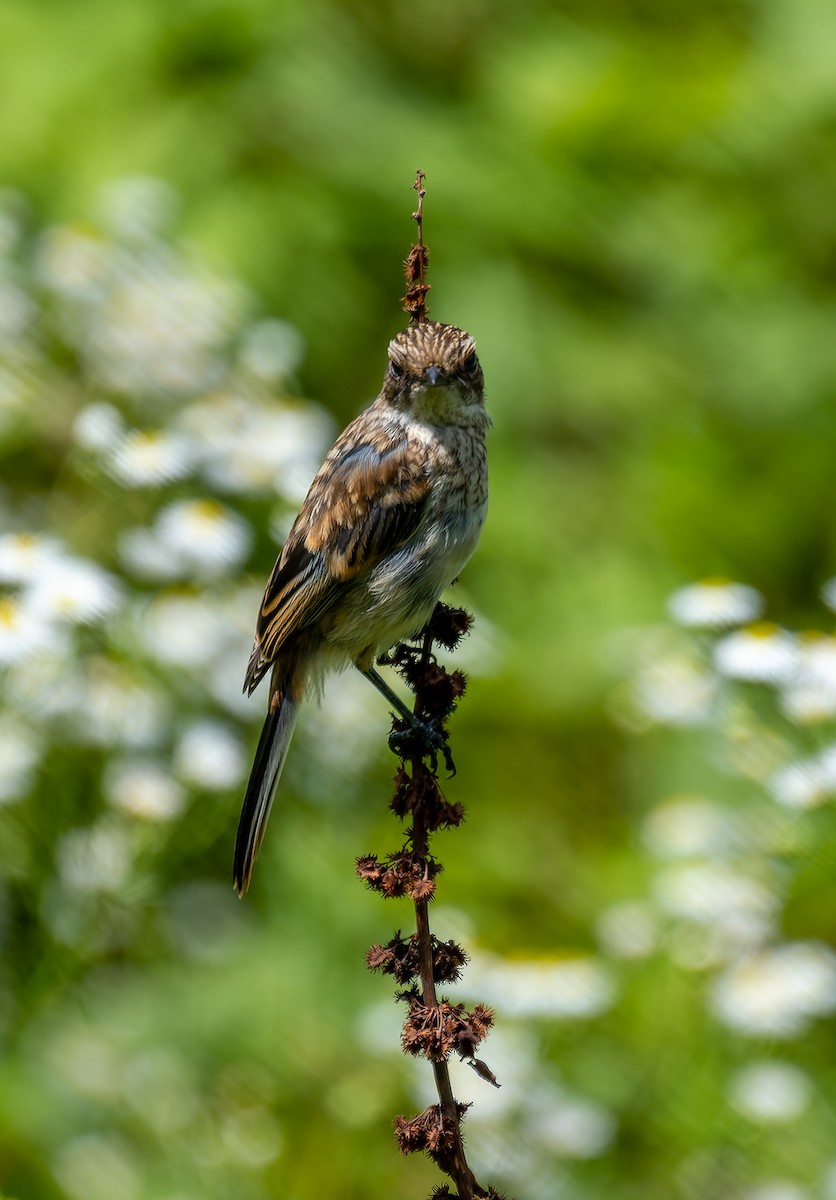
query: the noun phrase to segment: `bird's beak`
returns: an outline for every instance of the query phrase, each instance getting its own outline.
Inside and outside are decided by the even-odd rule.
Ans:
[[[426,368],[424,372],[424,378],[429,386],[436,386],[443,377],[443,373],[439,367],[433,365]]]

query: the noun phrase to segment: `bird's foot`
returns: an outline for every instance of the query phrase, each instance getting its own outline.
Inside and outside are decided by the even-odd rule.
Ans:
[[[411,713],[409,721],[403,720],[397,722],[389,735],[389,747],[399,757],[406,758],[419,753],[422,758],[428,758],[433,773],[437,770],[439,753],[443,759],[449,777],[456,775],[456,767],[445,735],[436,720],[423,720]]]

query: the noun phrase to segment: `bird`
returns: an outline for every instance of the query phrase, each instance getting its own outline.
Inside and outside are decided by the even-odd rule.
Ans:
[[[375,669],[375,662],[395,644],[421,632],[445,589],[456,579],[476,548],[488,509],[486,434],[491,422],[485,407],[483,374],[473,337],[458,327],[425,319],[397,333],[389,344],[387,366],[379,396],[348,425],[327,454],[294,521],[267,584],[257,618],[255,637],[243,688],[248,696],[270,671],[268,707],[241,810],[234,855],[233,882],[240,897],[247,891],[303,697],[320,693],[326,676],[354,665],[401,713],[412,716]]]

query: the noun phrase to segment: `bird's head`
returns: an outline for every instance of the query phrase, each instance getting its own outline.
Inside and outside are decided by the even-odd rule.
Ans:
[[[434,322],[422,322],[397,333],[388,346],[389,363],[383,387],[383,395],[388,403],[421,419],[455,424],[466,423],[468,411],[484,406],[484,379],[472,336],[457,327]]]

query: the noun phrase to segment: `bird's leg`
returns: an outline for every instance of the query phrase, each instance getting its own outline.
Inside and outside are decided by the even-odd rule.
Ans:
[[[434,770],[439,750],[444,758],[446,768],[451,774],[455,773],[455,766],[447,743],[432,721],[424,721],[411,711],[401,699],[374,668],[364,669],[358,668],[361,672],[386,699],[396,712],[410,727],[410,731],[420,739],[427,753],[431,756]],[[396,730],[390,734],[389,741],[390,747],[397,753],[405,734]]]

